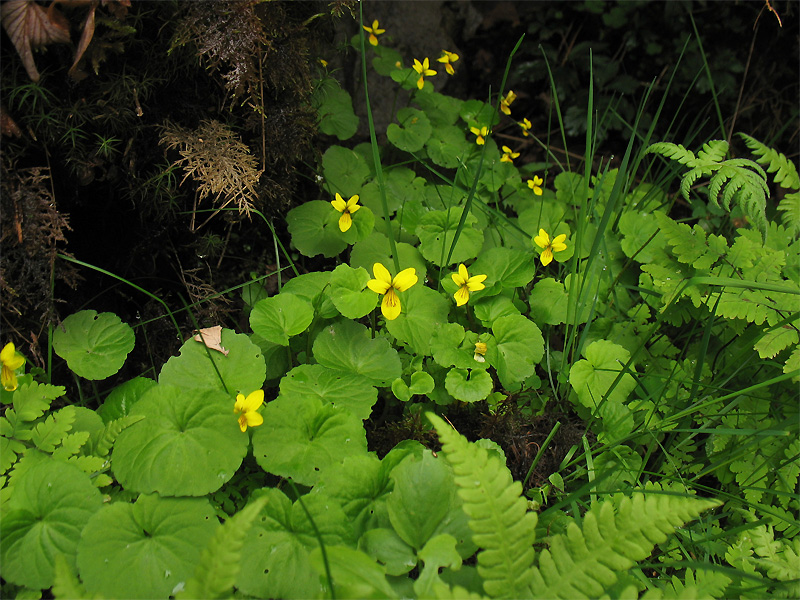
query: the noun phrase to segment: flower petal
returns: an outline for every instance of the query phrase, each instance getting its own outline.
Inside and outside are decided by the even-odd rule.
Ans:
[[[357,204],[359,200],[359,195],[353,195],[346,203],[346,208],[350,210],[350,212],[354,212],[354,207],[358,205]]]
[[[462,285],[455,293],[454,296],[457,306],[461,306],[467,303],[469,298],[469,293],[468,289],[466,285]]]
[[[408,268],[398,273],[392,282],[392,287],[401,292],[406,290],[416,284],[418,280],[415,270],[415,268]]]
[[[255,411],[251,411],[244,414],[248,427],[255,427],[261,425],[264,421],[263,416],[259,413]]]
[[[332,206],[339,212],[343,212],[347,208],[347,204],[340,195],[339,193],[336,193],[335,200],[331,201]]]
[[[386,293],[390,288],[391,290],[391,285],[379,280],[375,279],[370,279],[367,283],[368,288],[373,291],[377,293],[382,295]]]
[[[347,232],[350,228],[352,224],[352,219],[350,213],[346,211],[342,213],[342,214],[338,222],[338,225],[341,232]]]
[[[261,388],[249,394],[246,398],[242,403],[242,405],[244,412],[251,412],[256,410],[263,404],[264,398],[264,392]],[[237,404],[238,402],[238,395],[237,397]]]
[[[549,236],[544,229],[540,229],[538,234],[533,240],[535,244],[541,248],[545,249],[549,246],[550,242]]]
[[[388,320],[394,320],[400,315],[401,309],[401,303],[394,289],[390,288],[383,298],[381,305],[381,311],[384,317]]]
[[[389,286],[393,285],[392,284],[392,279],[391,275],[388,270],[380,263],[374,263],[373,268],[373,272],[375,279],[385,283]]]
[[[540,259],[543,266],[547,266],[553,259],[553,255],[551,247],[547,247],[540,256]]]

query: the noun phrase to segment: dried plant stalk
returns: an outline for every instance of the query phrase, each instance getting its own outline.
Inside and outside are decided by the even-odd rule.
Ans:
[[[177,149],[182,158],[174,162],[174,166],[180,167],[186,172],[181,184],[189,177],[198,183],[198,203],[211,196],[218,212],[234,202],[240,212],[249,217],[257,195],[255,187],[263,171],[257,169],[257,161],[248,148],[231,129],[216,120],[205,120],[194,131],[169,122],[163,126],[159,143],[168,149]]]

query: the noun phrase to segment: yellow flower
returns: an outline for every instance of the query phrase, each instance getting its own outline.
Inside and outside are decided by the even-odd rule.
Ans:
[[[466,267],[463,263],[459,265],[458,273],[450,274],[453,280],[459,287],[454,296],[458,307],[467,303],[470,292],[482,290],[486,287],[482,282],[486,279],[487,275],[477,275],[470,277]]]
[[[369,280],[367,284],[370,289],[375,292],[384,296],[381,305],[381,311],[384,317],[389,320],[393,320],[397,318],[401,311],[401,305],[397,293],[408,289],[418,282],[418,278],[415,272],[415,268],[409,268],[402,271],[392,278],[388,270],[380,263],[375,263],[373,266],[374,279]]]
[[[485,141],[485,137],[489,134],[488,128],[485,126],[480,128],[474,127],[470,127],[470,131],[477,136],[476,141],[477,145],[484,145]]]
[[[475,345],[474,356],[474,360],[481,363],[485,363],[485,355],[487,351],[487,344],[483,342],[476,342]]]
[[[0,362],[2,365],[0,375],[0,382],[6,391],[13,391],[17,389],[18,385],[15,371],[25,364],[25,358],[18,352],[17,352],[13,343],[10,342],[5,345],[0,353]]]
[[[427,57],[420,63],[419,59],[414,59],[414,63],[412,67],[420,76],[417,82],[418,89],[423,89],[425,76],[433,76],[438,73],[434,70],[430,69],[429,59]]]
[[[384,33],[385,31],[384,29],[380,29],[378,21],[377,19],[372,22],[372,27],[363,26],[363,29],[370,34],[368,40],[371,45],[376,46],[378,45],[378,40],[377,36]]]
[[[326,67],[328,66],[328,62],[325,60],[320,58],[319,60],[318,58],[319,63],[324,67]]]
[[[459,60],[459,56],[455,53],[444,50],[442,50],[442,56],[436,60],[441,63],[444,63],[446,71],[449,75],[454,75],[454,69],[452,65],[455,62]]]
[[[533,240],[536,245],[543,249],[543,251],[540,255],[540,259],[543,266],[547,266],[553,259],[553,253],[566,250],[567,246],[564,242],[566,238],[566,234],[562,234],[557,236],[551,241],[548,234],[544,229],[540,229],[538,235]]]
[[[338,223],[341,232],[345,232],[349,230],[352,224],[352,220],[351,215],[361,208],[357,203],[359,199],[359,195],[353,195],[347,202],[342,198],[339,193],[336,193],[335,198],[331,203],[335,210],[342,213]]]
[[[543,193],[541,186],[543,183],[543,179],[538,176],[534,176],[533,180],[528,180],[527,184],[529,188],[533,190],[535,195],[541,196]]]
[[[521,153],[514,152],[507,146],[502,146],[503,154],[501,158],[501,162],[506,162],[513,163],[513,159],[518,157]]]
[[[531,129],[532,125],[530,121],[526,118],[523,118],[523,121],[517,123],[521,127],[522,131],[524,137],[528,137],[530,135],[529,130]]]
[[[263,404],[264,398],[264,391],[260,389],[251,393],[246,397],[242,394],[238,394],[236,400],[234,408],[234,414],[240,414],[238,421],[241,432],[246,432],[248,426],[253,427],[260,426],[263,422],[263,417],[257,410]]]
[[[516,94],[512,91],[510,89],[505,98],[501,99],[500,105],[500,109],[505,115],[511,115],[510,106],[516,98]]]

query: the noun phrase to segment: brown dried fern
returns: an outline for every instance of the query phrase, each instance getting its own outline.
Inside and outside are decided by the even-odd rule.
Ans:
[[[231,129],[219,121],[207,120],[202,122],[197,129],[193,130],[168,122],[163,126],[159,143],[169,149],[177,149],[182,158],[172,164],[184,169],[185,175],[181,183],[190,177],[198,183],[196,205],[211,195],[216,209],[209,219],[233,202],[240,212],[249,217],[257,195],[255,187],[263,171],[257,169],[257,161],[248,148]],[[191,229],[195,231],[193,214]]]

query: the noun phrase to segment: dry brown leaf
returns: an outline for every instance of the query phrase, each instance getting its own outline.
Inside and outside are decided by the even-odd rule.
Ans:
[[[41,6],[30,0],[9,0],[0,6],[0,19],[19,55],[30,79],[37,83],[40,77],[33,56],[32,49],[55,43],[70,43],[69,24],[66,18],[52,5],[46,10]]]
[[[200,329],[193,338],[195,341],[203,343],[210,349],[220,352],[227,356],[229,351],[221,346],[221,337],[222,327],[220,326],[211,327]]]
[[[83,79],[86,75],[82,73],[82,77],[78,75],[76,70],[79,63],[90,43],[93,37],[95,30],[95,12],[97,5],[96,2],[91,5],[84,24],[80,41],[76,49],[74,62],[69,70],[69,75],[74,79],[78,80]]]

